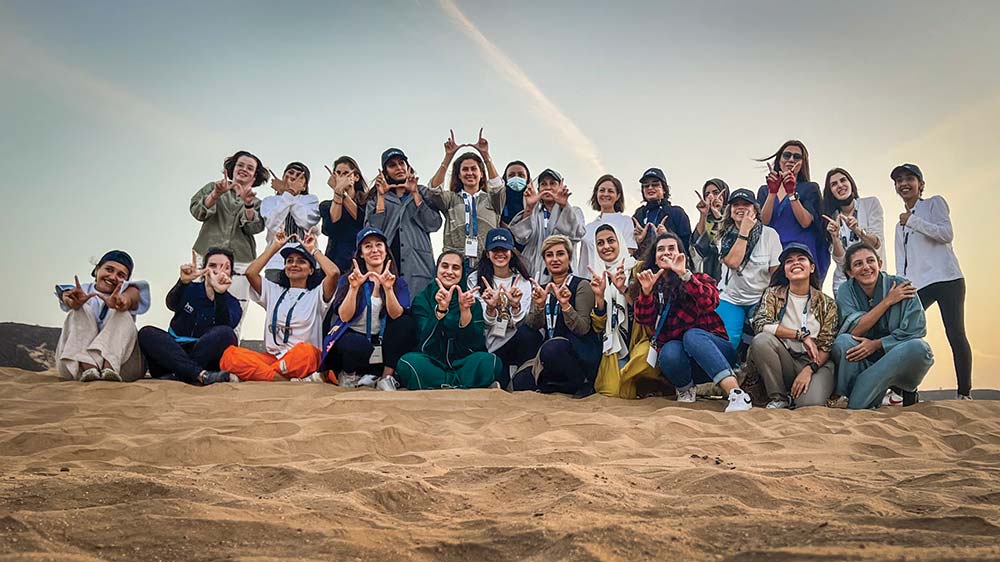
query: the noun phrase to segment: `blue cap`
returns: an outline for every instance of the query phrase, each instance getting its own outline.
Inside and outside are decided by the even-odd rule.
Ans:
[[[757,199],[753,192],[745,188],[740,188],[730,194],[727,203],[730,204],[737,200],[742,200],[755,205],[757,204]]]
[[[382,153],[381,160],[381,168],[385,169],[387,162],[393,158],[400,158],[408,162],[408,160],[405,154],[401,149],[397,148],[389,148]]]
[[[362,229],[356,236],[356,248],[359,247],[364,239],[369,236],[376,236],[386,243],[388,243],[387,237],[385,235],[380,229],[370,226]]]
[[[514,241],[512,233],[507,228],[494,228],[488,232],[486,240],[486,250],[503,249],[510,250],[514,250]]]
[[[797,253],[804,254],[811,262],[815,264],[815,260],[811,251],[806,245],[796,242],[791,242],[785,246],[779,256],[779,263],[783,263],[792,254]]]
[[[895,167],[890,174],[890,179],[896,180],[897,176],[906,173],[910,173],[917,177],[921,181],[923,181],[923,177],[922,172],[916,164],[906,163]]]
[[[285,246],[280,252],[281,257],[287,259],[292,254],[300,254],[307,260],[314,269],[318,269],[317,263],[314,257],[300,244]]]
[[[555,179],[556,181],[561,182],[563,181],[563,176],[551,168],[547,168],[541,172],[537,177],[539,184],[544,176],[549,176]]]
[[[666,187],[667,183],[667,180],[664,173],[660,168],[653,167],[646,170],[639,179],[640,183],[644,180],[650,178],[654,178],[660,180]]]
[[[122,265],[128,270],[127,279],[130,279],[134,268],[134,264],[133,260],[129,254],[120,250],[112,250],[104,254],[92,272],[92,276],[96,277],[96,269],[107,262],[111,261]]]

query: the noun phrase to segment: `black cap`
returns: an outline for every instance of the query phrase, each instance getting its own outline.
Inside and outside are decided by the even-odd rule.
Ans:
[[[387,238],[381,230],[377,228],[369,226],[360,230],[356,236],[356,248],[360,247],[363,240],[369,236],[375,236],[381,239],[384,243],[388,243]]]
[[[307,260],[314,269],[317,269],[318,265],[314,257],[300,244],[285,246],[280,252],[281,257],[287,259],[292,254],[300,254]]]
[[[540,183],[542,178],[547,175],[555,179],[556,181],[561,182],[563,181],[563,177],[559,173],[554,170],[550,168],[547,168],[541,172],[537,177],[538,182]]]
[[[815,260],[811,251],[806,245],[796,242],[791,242],[785,246],[779,256],[779,263],[783,263],[791,254],[798,253],[805,255],[810,261],[815,264]]]
[[[314,270],[306,281],[306,289],[311,290],[320,285],[325,277],[325,273],[320,269],[314,257],[300,244],[295,244],[284,247],[280,252],[281,258],[286,258],[293,253],[301,255],[310,263]],[[264,272],[265,277],[269,280],[283,287],[290,288],[290,283],[283,269],[269,269]]]
[[[112,250],[104,254],[92,272],[92,276],[96,277],[96,270],[105,263],[111,261],[123,265],[128,270],[127,279],[130,279],[134,268],[134,262],[130,255],[123,251],[119,250]]]
[[[382,153],[381,160],[381,166],[384,170],[388,161],[393,158],[400,158],[407,162],[409,162],[405,154],[401,149],[397,148],[389,148]]]
[[[512,233],[507,228],[494,228],[488,232],[486,240],[486,250],[492,250],[500,248],[510,250],[514,250],[514,241]]]
[[[911,173],[916,176],[919,180],[923,181],[923,177],[922,172],[916,164],[906,163],[895,167],[890,174],[890,178],[894,180],[900,175],[906,173]]]
[[[648,178],[654,178],[660,180],[666,187],[667,183],[667,180],[663,171],[659,168],[654,167],[646,170],[642,175],[639,180],[640,184],[644,180]]]
[[[727,203],[730,204],[737,200],[742,200],[755,205],[757,204],[757,199],[753,192],[745,188],[740,188],[730,194]]]

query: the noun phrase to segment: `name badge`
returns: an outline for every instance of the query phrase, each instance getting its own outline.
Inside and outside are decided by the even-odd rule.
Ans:
[[[503,336],[506,332],[507,324],[507,320],[503,320],[498,318],[495,324],[491,327],[490,334],[498,337]]]
[[[383,364],[383,359],[382,346],[380,345],[375,346],[371,355],[369,363],[373,365],[379,364]]]
[[[656,368],[658,360],[658,350],[651,345],[647,354],[646,361],[649,366]]]
[[[465,248],[465,257],[477,258],[479,254],[478,249],[478,238],[474,237],[470,237],[466,239]]]

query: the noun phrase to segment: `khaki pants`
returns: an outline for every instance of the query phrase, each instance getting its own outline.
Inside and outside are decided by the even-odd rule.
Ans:
[[[137,343],[137,328],[130,313],[109,310],[102,329],[98,330],[97,319],[88,307],[69,311],[65,321],[56,350],[57,369],[60,377],[66,380],[77,380],[81,373],[80,363],[92,364],[100,369],[106,361],[127,383],[145,376],[145,370]]]
[[[794,357],[778,337],[763,331],[753,339],[747,359],[757,370],[764,383],[768,396],[772,400],[787,400],[792,384],[799,373],[805,368],[809,361],[808,356]],[[794,401],[800,407],[824,404],[834,390],[835,380],[833,362],[828,359],[812,377],[807,391]]]

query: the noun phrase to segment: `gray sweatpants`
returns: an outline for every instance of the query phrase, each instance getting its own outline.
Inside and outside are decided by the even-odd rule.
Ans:
[[[762,332],[754,337],[747,360],[755,365],[764,383],[768,396],[772,400],[787,400],[792,385],[795,379],[810,361],[806,356],[794,358],[778,337],[766,332]],[[796,399],[795,403],[797,407],[824,405],[835,388],[834,363],[828,359],[812,377],[807,391]]]

